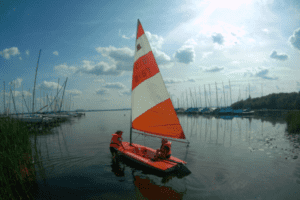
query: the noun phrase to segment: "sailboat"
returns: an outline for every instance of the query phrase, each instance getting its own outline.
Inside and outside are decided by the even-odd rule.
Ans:
[[[165,85],[144,30],[139,20],[138,19],[133,71],[131,101],[131,117],[130,138],[130,142],[123,141],[122,143],[124,147],[115,148],[117,153],[139,164],[159,171],[160,172],[170,172],[180,168],[186,164],[186,162],[171,155],[170,159],[161,159],[154,161],[152,160],[156,152],[154,149],[137,144],[132,143],[132,133],[134,128],[136,133],[151,136],[153,136],[170,140],[189,143],[186,139],[168,92]]]

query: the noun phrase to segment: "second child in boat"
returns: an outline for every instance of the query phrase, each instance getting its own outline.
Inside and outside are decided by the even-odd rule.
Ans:
[[[156,150],[156,153],[153,159],[151,160],[155,161],[159,159],[169,159],[171,156],[171,142],[170,142],[166,139],[164,138],[163,137],[162,142],[161,148]]]

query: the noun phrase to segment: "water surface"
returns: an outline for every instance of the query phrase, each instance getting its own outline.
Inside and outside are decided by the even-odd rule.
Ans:
[[[188,148],[184,143],[172,142],[172,154],[177,157],[186,161],[188,169],[193,173],[183,178],[171,177],[160,177],[145,173],[121,162],[117,163],[113,162],[109,149],[111,135],[117,130],[123,130],[123,140],[129,141],[130,119],[130,111],[107,111],[105,112],[88,112],[82,118],[73,118],[71,122],[65,123],[58,127],[52,129],[50,134],[38,136],[36,143],[42,159],[35,163],[43,166],[44,170],[37,169],[38,186],[37,199],[164,199],[166,194],[175,199],[299,199],[300,181],[299,141],[285,135],[286,124],[281,120],[254,118],[215,119],[215,117],[178,115],[187,139],[191,142]],[[160,139],[133,134],[133,142],[141,144],[156,149],[160,147]]]

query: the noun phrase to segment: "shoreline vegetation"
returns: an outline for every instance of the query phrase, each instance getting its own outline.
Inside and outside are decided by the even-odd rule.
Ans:
[[[34,183],[36,179],[36,174],[34,168],[33,158],[32,153],[31,143],[29,139],[30,135],[37,134],[33,131],[28,129],[27,123],[22,122],[12,118],[6,117],[2,117],[0,120],[0,126],[1,148],[0,153],[1,161],[0,167],[1,191],[2,197],[9,197],[6,199],[23,199],[32,198],[31,189],[32,183]]]
[[[41,131],[39,126],[20,121],[14,118],[8,117],[0,117],[0,139],[1,143],[0,148],[0,182],[1,186],[0,191],[2,199],[34,199],[34,193],[37,187],[36,168],[37,168],[42,179],[46,177],[43,170],[43,166],[40,157],[41,152],[38,151],[37,140],[37,135],[49,133],[49,127],[46,127]],[[30,137],[33,137],[34,142],[30,142]],[[52,124],[57,126],[58,124]]]
[[[300,90],[297,94],[297,92],[287,93],[276,93],[270,94],[266,96],[255,98],[252,99],[250,95],[248,99],[246,100],[242,100],[235,103],[230,106],[234,109],[239,109],[250,108],[253,110],[269,109],[276,110],[283,110],[288,111],[286,115],[284,115],[285,120],[287,124],[287,129],[285,130],[289,133],[294,134],[300,134]]]
[[[285,129],[289,132],[287,133],[294,134],[300,134],[300,111],[291,111],[287,114],[286,119],[287,125],[287,129]]]

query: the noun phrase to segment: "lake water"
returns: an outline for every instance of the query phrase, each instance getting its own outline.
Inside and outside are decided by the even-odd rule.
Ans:
[[[38,136],[36,141],[32,138],[32,144],[36,143],[36,147],[41,160],[35,160],[38,182],[37,199],[165,199],[220,199],[300,199],[300,180],[299,141],[285,135],[286,124],[281,120],[251,118],[217,119],[213,117],[178,115],[187,139],[191,142],[188,148],[184,143],[172,142],[172,155],[187,162],[187,167],[192,173],[186,177],[180,178],[175,177],[163,178],[143,172],[121,162],[118,166],[113,162],[109,147],[111,136],[116,130],[123,130],[123,141],[129,141],[130,119],[130,111],[109,111],[105,112],[88,112],[82,118],[74,118],[58,127],[52,129],[49,134]],[[161,143],[160,139],[133,134],[133,142],[141,144],[156,149],[160,147]]]

